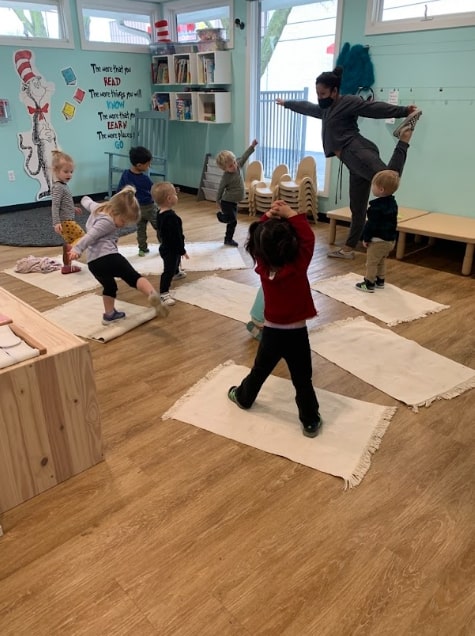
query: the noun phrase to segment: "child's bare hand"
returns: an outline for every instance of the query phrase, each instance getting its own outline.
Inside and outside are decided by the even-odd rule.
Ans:
[[[75,214],[82,214],[82,209],[79,207],[75,207]]]
[[[291,208],[288,204],[281,200],[277,200],[273,202],[270,210],[273,215],[278,216],[282,218],[288,218],[297,214],[297,212]]]
[[[366,248],[368,247],[368,242],[364,241],[362,241],[363,246]]]
[[[59,223],[54,225],[54,230],[57,234],[61,235],[62,233],[62,227],[61,223]]]
[[[254,147],[256,147],[258,145],[258,141],[259,140],[255,139],[251,142],[251,146]]]
[[[189,260],[189,255],[186,253],[181,257],[186,259]]]
[[[281,98],[278,98],[275,100],[276,104],[283,106],[285,104],[285,100]]]
[[[79,253],[78,253],[73,249],[69,251],[68,254],[70,261],[79,259],[80,255]]]

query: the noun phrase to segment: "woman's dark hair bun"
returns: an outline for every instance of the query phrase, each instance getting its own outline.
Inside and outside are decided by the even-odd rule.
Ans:
[[[336,66],[333,71],[333,72],[337,77],[341,77],[343,74],[343,67],[341,66]]]

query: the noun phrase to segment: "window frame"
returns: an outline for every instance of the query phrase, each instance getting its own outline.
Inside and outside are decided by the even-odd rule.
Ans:
[[[409,18],[398,20],[392,20],[382,21],[382,14],[384,7],[384,0],[367,0],[367,5],[365,29],[365,35],[372,35],[394,33],[421,31],[462,27],[469,27],[475,25],[475,12],[471,11],[466,12],[441,15],[430,15],[430,8],[427,20],[423,17],[417,18]],[[423,6],[421,3],[421,11]]]
[[[234,46],[233,42],[234,32],[234,4],[233,0],[174,0],[163,5],[163,19],[167,20],[169,25],[170,37],[172,41],[177,42],[178,36],[176,26],[177,21],[176,18],[179,13],[193,12],[227,6],[229,9],[229,16],[230,28],[227,34],[227,48],[231,50]]]
[[[31,47],[54,48],[74,49],[75,47],[69,0],[48,0],[47,3],[40,0],[25,0],[24,4],[31,8],[31,4],[36,4],[40,7],[48,5],[56,5],[58,8],[58,18],[61,23],[63,34],[63,38],[24,37],[4,35],[0,35],[0,45]],[[16,4],[20,4],[23,0],[15,0]]]
[[[140,53],[150,53],[150,48],[148,44],[129,44],[114,42],[104,42],[90,41],[86,38],[83,14],[83,9],[93,9],[96,11],[104,10],[127,14],[150,15],[151,38],[150,44],[154,43],[154,23],[158,19],[157,8],[155,4],[144,2],[128,2],[125,0],[101,0],[100,6],[93,0],[77,0],[77,12],[81,49],[89,51],[106,51]]]

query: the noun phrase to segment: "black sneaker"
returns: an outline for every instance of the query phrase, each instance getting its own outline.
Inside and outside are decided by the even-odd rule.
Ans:
[[[232,386],[228,391],[228,398],[240,408],[242,409],[246,409],[246,407],[242,406],[239,402],[236,396],[236,391],[238,387],[236,386]]]
[[[384,289],[385,285],[385,280],[384,278],[376,277],[375,287],[378,289]]]
[[[303,435],[307,437],[313,438],[317,436],[321,428],[322,424],[322,420],[320,415],[318,412],[316,421],[306,424],[302,423],[302,427]]]
[[[238,247],[239,244],[235,241],[232,239],[225,239],[224,242],[225,245],[234,247]]]
[[[355,285],[358,290],[370,293],[374,293],[375,289],[375,283],[371,283],[370,281],[365,278],[363,282],[357,283]]]

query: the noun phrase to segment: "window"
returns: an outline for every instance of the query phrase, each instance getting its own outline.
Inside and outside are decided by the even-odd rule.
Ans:
[[[315,90],[315,79],[319,73],[333,68],[339,25],[338,18],[339,0],[263,0],[260,4],[260,64],[254,64],[257,87],[257,100],[259,107],[256,114],[255,129],[259,144],[256,149],[256,157],[262,161],[265,171],[265,176],[269,178],[277,165],[283,163],[289,168],[290,174],[295,175],[299,163],[303,156],[311,155],[315,158],[317,166],[317,183],[319,194],[327,195],[329,187],[330,163],[324,156],[321,135],[321,120],[296,114],[275,104],[276,99],[317,101]]]
[[[372,34],[428,30],[475,25],[475,0],[427,0],[423,1],[407,0],[367,0],[366,34]]]
[[[111,50],[125,52],[149,52],[149,46],[152,41],[152,29],[155,18],[154,5],[135,2],[123,4],[120,0],[116,2],[109,0],[102,2],[99,9],[96,0],[78,0],[78,16],[80,28],[82,48],[86,50]]]
[[[172,40],[178,42],[197,42],[200,38],[199,31],[206,29],[221,29],[220,36],[228,41],[228,48],[232,47],[233,30],[232,5],[231,0],[222,1],[216,0],[178,0],[164,5],[164,19],[167,19]]]
[[[58,0],[49,0],[45,2],[41,2],[34,0],[25,1],[17,0],[0,0],[0,44],[18,45],[24,46],[26,42],[31,46],[57,47],[72,48],[74,43],[70,40],[72,32],[68,1]]]

